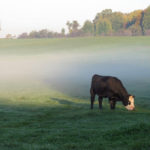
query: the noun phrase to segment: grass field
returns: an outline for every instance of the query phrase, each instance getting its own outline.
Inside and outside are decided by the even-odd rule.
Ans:
[[[0,149],[5,150],[74,150],[150,150],[150,41],[150,37],[98,37],[96,38],[50,39],[6,40],[0,40],[0,103]],[[95,100],[94,110],[90,110],[89,90],[92,75],[96,73],[108,75],[114,75],[120,78],[123,82],[129,93],[136,95],[135,101],[136,109],[131,112],[126,110],[121,103],[117,103],[116,110],[110,110],[107,99],[103,102],[104,108],[100,111],[98,108],[98,102]]]

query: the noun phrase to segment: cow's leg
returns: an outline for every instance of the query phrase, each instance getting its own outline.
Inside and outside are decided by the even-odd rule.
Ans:
[[[95,95],[93,93],[91,96],[91,109],[93,109],[94,99],[95,101]]]
[[[90,91],[91,97],[91,109],[93,109],[93,105],[95,100],[95,94],[92,87],[91,87]]]
[[[113,111],[115,109],[116,101],[114,100],[110,100],[110,107]]]
[[[102,109],[102,97],[100,96],[98,97],[99,105],[99,109]]]
[[[93,109],[94,99],[95,101],[95,95],[91,95],[91,109]]]

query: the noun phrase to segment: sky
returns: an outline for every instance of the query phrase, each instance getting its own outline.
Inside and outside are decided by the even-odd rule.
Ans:
[[[17,35],[22,33],[25,32],[29,32],[33,30],[38,30],[45,29],[45,28],[49,30],[60,32],[63,27],[66,28],[66,22],[68,21],[77,20],[81,26],[82,26],[85,20],[93,20],[96,14],[101,11],[108,8],[113,10],[114,11],[120,11],[126,13],[139,9],[143,9],[147,8],[150,4],[150,0],[0,0],[0,22],[1,26],[0,37],[5,37],[5,35],[9,33],[13,35]]]

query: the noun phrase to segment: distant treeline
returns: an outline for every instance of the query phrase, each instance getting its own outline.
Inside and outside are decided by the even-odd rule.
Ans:
[[[93,21],[86,20],[82,26],[79,25],[78,21],[75,20],[71,22],[69,20],[66,24],[68,28],[68,32],[66,33],[65,29],[63,27],[60,33],[51,31],[45,29],[38,31],[33,31],[28,34],[29,33],[23,33],[17,38],[56,38],[69,37],[88,36],[133,36],[146,35],[150,35],[150,6],[144,10],[136,10],[130,13],[114,12],[113,13],[111,9],[106,9],[99,13],[97,13]]]

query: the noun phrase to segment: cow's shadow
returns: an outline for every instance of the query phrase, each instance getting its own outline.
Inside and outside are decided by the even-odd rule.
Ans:
[[[66,99],[61,99],[52,97],[51,99],[50,97],[51,100],[56,101],[60,104],[71,106],[79,106],[77,107],[81,106],[79,107],[90,106],[86,103],[82,103],[78,102],[77,103],[72,101],[70,101]]]

